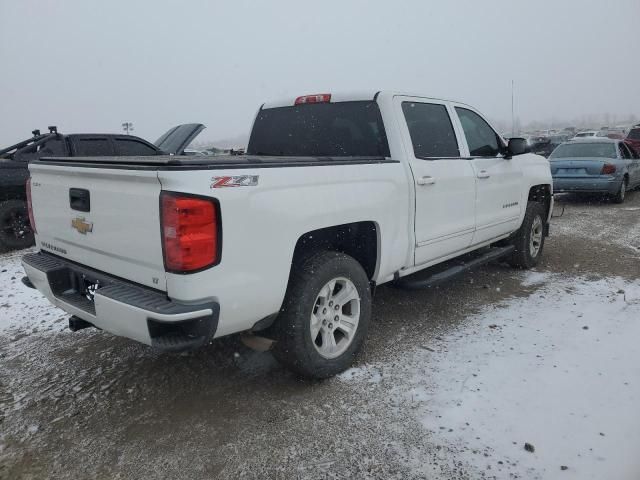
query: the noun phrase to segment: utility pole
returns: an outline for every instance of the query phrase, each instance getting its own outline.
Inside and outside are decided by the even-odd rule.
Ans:
[[[515,125],[514,104],[514,81],[512,78],[511,101],[511,122],[512,126],[511,131],[511,135],[515,136],[520,132],[515,132]]]
[[[122,127],[123,131],[125,131],[127,135],[130,135],[130,132],[134,130],[134,126],[132,122],[124,122],[123,124],[122,122]]]

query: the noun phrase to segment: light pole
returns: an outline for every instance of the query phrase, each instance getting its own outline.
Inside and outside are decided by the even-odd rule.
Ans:
[[[122,129],[127,133],[125,134],[130,135],[130,132],[134,130],[134,127],[132,122],[126,122],[122,123]]]
[[[511,87],[511,135],[516,136],[515,127],[515,123],[514,102],[514,81],[512,78]]]

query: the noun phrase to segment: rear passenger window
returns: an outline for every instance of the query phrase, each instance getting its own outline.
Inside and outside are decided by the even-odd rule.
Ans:
[[[629,151],[626,146],[622,143],[618,143],[619,147],[621,158],[626,159],[631,159],[632,157],[631,153]]]
[[[488,123],[473,111],[467,109],[456,107],[456,111],[461,122],[471,156],[478,157],[493,157],[498,155],[501,151],[502,144],[494,130],[490,127]]]
[[[132,139],[117,138],[114,139],[116,146],[117,151],[119,155],[136,156],[151,156],[157,154],[156,150],[144,143],[138,140]]]
[[[75,140],[75,144],[76,156],[106,156],[115,155],[111,144],[107,138],[80,138]]]
[[[460,155],[457,141],[449,115],[444,105],[414,102],[403,102],[402,107],[404,115],[410,134],[415,158],[434,158],[459,157]]]

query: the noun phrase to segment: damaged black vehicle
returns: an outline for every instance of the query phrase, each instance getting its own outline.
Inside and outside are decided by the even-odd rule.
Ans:
[[[139,137],[119,134],[63,134],[58,132],[55,126],[48,127],[49,132],[44,134],[37,130],[32,131],[32,137],[0,150],[0,249],[21,249],[31,246],[34,242],[34,235],[29,220],[27,201],[26,181],[28,177],[28,162],[44,157],[103,156],[134,156],[183,155],[186,148],[205,127],[203,124],[194,123],[175,126],[165,133],[156,142],[151,143]]]

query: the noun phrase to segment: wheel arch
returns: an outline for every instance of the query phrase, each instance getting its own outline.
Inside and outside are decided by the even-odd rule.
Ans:
[[[552,194],[551,185],[547,184],[538,184],[530,187],[527,200],[528,202],[533,201],[540,203],[544,206],[547,219],[549,218],[551,212],[550,211],[552,203]]]
[[[325,227],[304,233],[298,239],[295,246],[292,261],[292,269],[311,254],[320,250],[337,251],[349,255],[359,262],[365,271],[369,280],[373,281],[377,274],[380,262],[380,228],[376,221],[359,221],[350,223]]]

